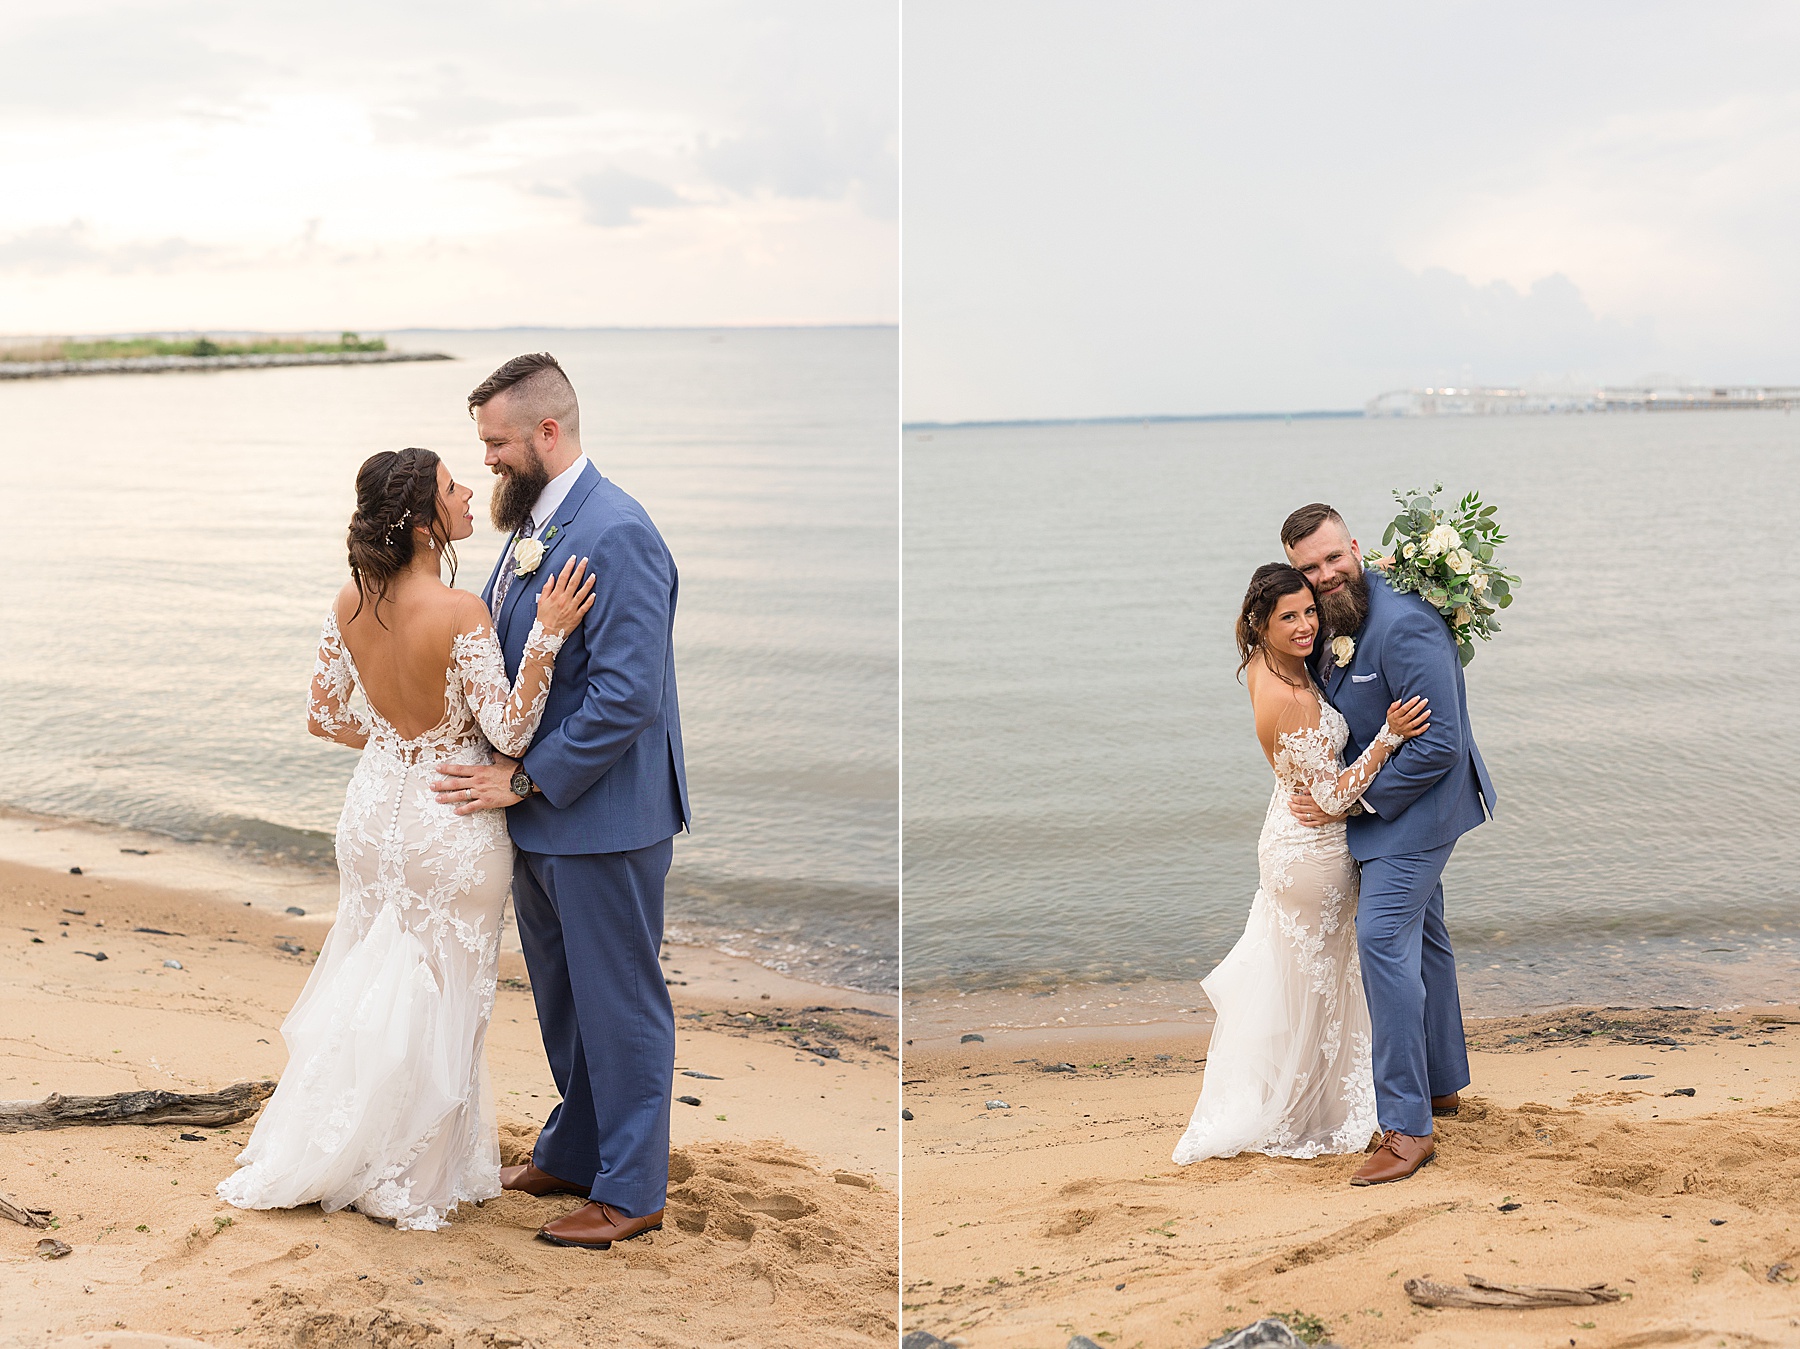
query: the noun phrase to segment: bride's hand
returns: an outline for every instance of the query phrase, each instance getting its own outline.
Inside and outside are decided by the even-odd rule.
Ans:
[[[1397,701],[1391,704],[1387,714],[1387,727],[1395,734],[1408,739],[1417,737],[1428,729],[1430,716],[1427,698],[1416,696],[1403,702]]]
[[[558,636],[566,636],[593,605],[594,576],[587,575],[587,559],[570,558],[539,594],[537,604],[537,617],[547,631]]]

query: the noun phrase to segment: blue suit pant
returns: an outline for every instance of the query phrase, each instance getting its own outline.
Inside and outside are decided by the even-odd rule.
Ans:
[[[547,1056],[562,1101],[551,1113],[535,1145],[533,1163],[556,1177],[590,1187],[590,1197],[635,1218],[664,1208],[668,1176],[670,1107],[675,1051],[674,1015],[659,958],[663,935],[664,885],[671,861],[673,840],[626,852],[579,855],[516,854],[513,902]]]
[[[1441,876],[1455,845],[1451,843],[1425,852],[1375,858],[1362,862],[1356,923],[1363,982],[1372,1022],[1374,1076],[1380,1127],[1422,1137],[1433,1132],[1429,1098],[1459,1091],[1470,1083],[1454,957],[1445,923]]]

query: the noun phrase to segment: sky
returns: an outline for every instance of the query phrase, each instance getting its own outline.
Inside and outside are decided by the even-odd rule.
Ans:
[[[1548,3],[1226,3],[1204,0],[906,0],[903,42],[903,318],[905,416],[919,422],[1358,408],[1385,389],[1477,383],[1557,388],[1675,377],[1702,382],[1800,383],[1800,83],[1791,54],[1800,46],[1800,7],[1778,4]]]
[[[56,6],[0,5],[0,333],[18,335],[229,329],[281,331],[422,327],[735,325],[894,322],[898,303],[898,25],[895,5],[878,0],[360,0],[277,6],[194,0],[60,0]]]

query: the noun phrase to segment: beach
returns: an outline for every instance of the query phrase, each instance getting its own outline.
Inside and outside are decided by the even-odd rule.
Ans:
[[[1078,1333],[1106,1346],[1189,1349],[1276,1311],[1344,1346],[1740,1346],[1800,1344],[1800,1088],[1795,1079],[1800,1016],[1792,1005],[1753,1003],[1730,1009],[1569,1009],[1468,1022],[1473,1082],[1458,1118],[1438,1120],[1438,1157],[1410,1181],[1365,1189],[1347,1185],[1359,1157],[1284,1160],[1249,1154],[1178,1167],[1169,1160],[1203,1081],[1205,1025],[989,1028],[967,1043],[940,1027],[912,1038],[905,1052],[907,1234],[904,1245],[903,1326],[979,1348],[1061,1346]],[[1419,1308],[1403,1289],[1414,1278],[1461,1286],[1466,1274],[1516,1285],[1609,1286],[1624,1294],[1616,1303],[1524,1311]]]
[[[892,1344],[897,1276],[896,1028],[892,998],[806,983],[706,947],[669,945],[664,962],[678,1014],[676,1093],[702,1102],[673,1105],[670,1203],[664,1229],[602,1253],[556,1248],[534,1239],[535,1228],[580,1202],[511,1195],[459,1209],[443,1232],[400,1232],[349,1211],[241,1211],[215,1198],[255,1120],[219,1129],[123,1124],[7,1134],[0,1148],[0,1190],[21,1206],[52,1209],[57,1226],[46,1233],[0,1220],[0,1346],[387,1346]],[[0,824],[0,1041],[0,1100],[158,1088],[186,1093],[278,1077],[286,1060],[279,1029],[329,925],[336,886],[166,839],[9,819]],[[521,956],[507,951],[487,1048],[504,1161],[525,1160],[540,1121],[555,1102]],[[73,1248],[53,1261],[33,1253],[46,1235]]]

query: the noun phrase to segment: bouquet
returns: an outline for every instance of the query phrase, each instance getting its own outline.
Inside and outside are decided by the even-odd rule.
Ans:
[[[1383,534],[1383,546],[1392,545],[1392,553],[1371,556],[1370,564],[1382,570],[1393,590],[1418,593],[1444,615],[1457,642],[1460,662],[1466,667],[1474,657],[1474,639],[1488,640],[1501,629],[1494,615],[1512,603],[1511,588],[1521,583],[1519,577],[1501,569],[1494,561],[1496,549],[1508,537],[1499,532],[1494,506],[1485,505],[1476,491],[1466,494],[1451,512],[1439,507],[1436,497],[1444,489],[1440,481],[1429,492],[1393,493],[1401,509]]]

